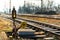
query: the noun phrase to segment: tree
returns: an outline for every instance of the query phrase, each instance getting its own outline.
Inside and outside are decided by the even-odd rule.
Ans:
[[[22,11],[21,7],[19,7],[18,12],[18,13],[22,13]]]

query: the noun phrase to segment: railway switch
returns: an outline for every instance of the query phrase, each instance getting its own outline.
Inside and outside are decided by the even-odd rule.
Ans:
[[[12,14],[13,26],[12,34],[13,38],[17,39],[18,35],[17,37],[17,32],[16,28],[17,30],[15,23],[16,16],[16,12],[15,7],[13,7]]]

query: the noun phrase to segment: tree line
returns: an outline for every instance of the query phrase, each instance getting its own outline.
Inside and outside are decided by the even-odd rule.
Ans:
[[[56,14],[60,13],[60,5],[56,6],[52,6],[54,5],[53,2],[49,2],[48,5],[45,6],[44,4],[42,10],[40,6],[32,5],[28,4],[30,3],[26,4],[25,3],[22,7],[20,6],[19,5],[18,13],[27,13],[34,14],[32,13],[37,14]]]

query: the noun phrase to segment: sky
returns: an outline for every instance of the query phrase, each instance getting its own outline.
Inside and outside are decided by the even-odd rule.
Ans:
[[[40,5],[41,1],[40,3],[40,0],[11,0],[11,10],[12,9],[14,5],[17,11],[19,7],[19,6],[23,6],[24,5],[24,1],[32,3],[35,3],[35,5]],[[10,0],[0,0],[0,12],[4,12],[2,11],[7,10],[9,9],[9,2]],[[60,4],[60,0],[53,0],[55,4],[55,5]],[[49,0],[44,0],[44,4],[47,4],[45,3]],[[52,0],[50,0],[50,1],[51,1]]]

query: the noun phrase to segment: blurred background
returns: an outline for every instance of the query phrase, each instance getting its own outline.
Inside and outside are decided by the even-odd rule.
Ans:
[[[58,0],[0,0],[0,12],[9,13],[12,11],[13,6],[15,6],[15,7],[17,11],[17,13],[27,13],[34,14],[41,11],[42,12],[43,11],[44,12],[49,11],[53,11],[58,13],[59,15],[60,9],[60,1]]]

